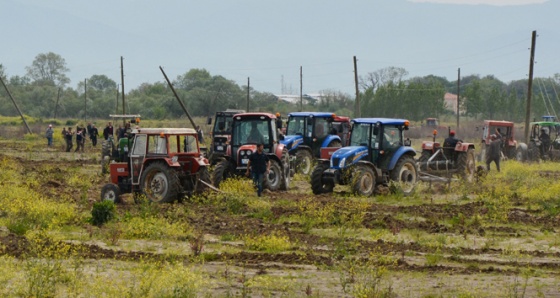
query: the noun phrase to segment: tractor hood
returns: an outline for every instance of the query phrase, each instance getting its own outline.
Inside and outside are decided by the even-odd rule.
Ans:
[[[368,156],[368,148],[364,146],[350,146],[348,147],[344,147],[336,151],[332,154],[330,167],[334,168],[341,169],[349,166]]]
[[[280,143],[285,145],[286,147],[290,151],[296,148],[301,144],[303,143],[303,136],[299,135],[287,135],[289,136],[285,136],[283,140],[280,141]]]

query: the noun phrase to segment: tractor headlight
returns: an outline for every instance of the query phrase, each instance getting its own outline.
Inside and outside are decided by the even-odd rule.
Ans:
[[[243,156],[245,155],[245,151],[240,151],[240,155]]]
[[[249,150],[246,152],[248,157],[250,155],[253,153]]]
[[[344,168],[345,166],[346,158],[342,158],[340,161],[339,166],[340,168]]]

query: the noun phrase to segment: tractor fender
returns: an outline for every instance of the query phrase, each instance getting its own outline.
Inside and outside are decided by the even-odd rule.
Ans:
[[[328,147],[328,145],[334,140],[338,140],[341,144],[341,138],[337,135],[331,135],[329,134],[323,141],[321,147]]]
[[[422,151],[427,150],[432,151],[432,152],[439,148],[441,146],[439,142],[429,141],[423,141],[422,144]]]
[[[470,149],[475,149],[475,147],[473,143],[468,143],[458,142],[455,148],[455,151],[463,152],[467,152]]]
[[[275,155],[278,159],[279,161],[282,157],[283,151],[285,147],[285,145],[281,143],[277,143],[277,145],[275,147],[275,151],[274,153]],[[255,149],[256,151],[256,146]]]
[[[397,149],[391,158],[389,165],[387,169],[389,171],[393,170],[396,164],[401,157],[405,155],[409,155],[413,158],[416,154],[416,152],[413,148],[405,146],[402,146],[398,149]],[[427,150],[431,150],[429,149],[424,149]]]
[[[287,135],[289,136],[285,136],[284,139],[279,142],[281,144],[282,144],[288,148],[289,148],[289,152],[291,152],[298,148],[304,141],[303,136],[299,135]]]

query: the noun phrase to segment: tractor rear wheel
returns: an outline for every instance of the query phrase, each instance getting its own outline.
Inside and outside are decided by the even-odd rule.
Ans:
[[[373,194],[376,184],[376,178],[374,173],[372,169],[366,165],[358,164],[353,171],[352,184],[352,189],[354,194],[365,196],[369,196]]]
[[[342,147],[342,145],[340,141],[338,140],[334,140],[332,141],[331,141],[327,147],[336,147],[334,148]]]
[[[119,188],[116,184],[110,183],[105,185],[104,185],[101,191],[101,200],[104,201],[110,201],[116,204],[121,202],[120,195],[121,193]]]
[[[313,193],[316,194],[328,193],[332,192],[334,188],[334,184],[331,182],[323,182],[322,178],[324,171],[326,171],[329,167],[330,166],[326,163],[318,163],[314,168],[311,175],[311,184]]]
[[[284,174],[282,170],[282,168],[278,161],[274,160],[270,160],[271,165],[270,166],[270,170],[267,175],[266,173],[265,175],[263,183],[265,188],[269,189],[271,191],[276,191],[280,189],[282,182],[284,179]]]
[[[457,158],[457,172],[460,177],[466,181],[470,183],[474,181],[474,175],[476,171],[476,167],[474,149],[470,148],[465,152],[459,152]]]
[[[218,189],[221,183],[221,182],[229,178],[233,177],[234,173],[233,166],[231,162],[225,159],[223,159],[217,163],[215,167],[213,172],[212,179],[213,185]]]
[[[420,157],[419,156],[418,162],[427,162],[431,156],[432,154],[432,152],[428,150],[423,150]]]
[[[178,172],[162,163],[157,162],[149,165],[144,171],[140,180],[140,186],[143,192],[150,201],[159,203],[166,202],[172,202],[177,199],[181,188],[180,180],[178,176]]]
[[[525,162],[527,159],[527,152],[523,147],[519,146],[516,151],[516,160],[520,162]]]
[[[391,180],[399,184],[400,189],[405,196],[412,194],[416,186],[418,179],[418,172],[414,159],[410,156],[406,155],[401,157],[391,172]]]
[[[299,173],[306,175],[309,175],[312,169],[313,165],[313,158],[311,154],[308,150],[302,149],[301,149],[296,152],[296,172]]]

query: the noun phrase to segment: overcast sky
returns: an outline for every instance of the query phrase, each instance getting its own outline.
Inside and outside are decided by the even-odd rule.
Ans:
[[[549,77],[560,72],[560,1],[534,0],[289,0],[275,1],[251,0],[158,0],[0,0],[0,23],[3,39],[0,48],[0,62],[6,69],[8,76],[25,75],[27,67],[39,53],[55,52],[66,59],[72,87],[94,74],[105,74],[120,84],[120,57],[124,56],[125,88],[127,92],[145,82],[164,81],[159,66],[173,79],[193,68],[205,68],[213,75],[220,75],[246,86],[248,76],[254,89],[278,94],[282,92],[299,94],[300,65],[303,69],[303,93],[315,93],[328,89],[354,94],[353,56],[357,56],[359,76],[390,66],[405,68],[409,73],[408,78],[432,74],[456,81],[458,67],[462,76],[473,74],[493,75],[505,82],[527,78],[532,31],[537,30],[535,77]]]

